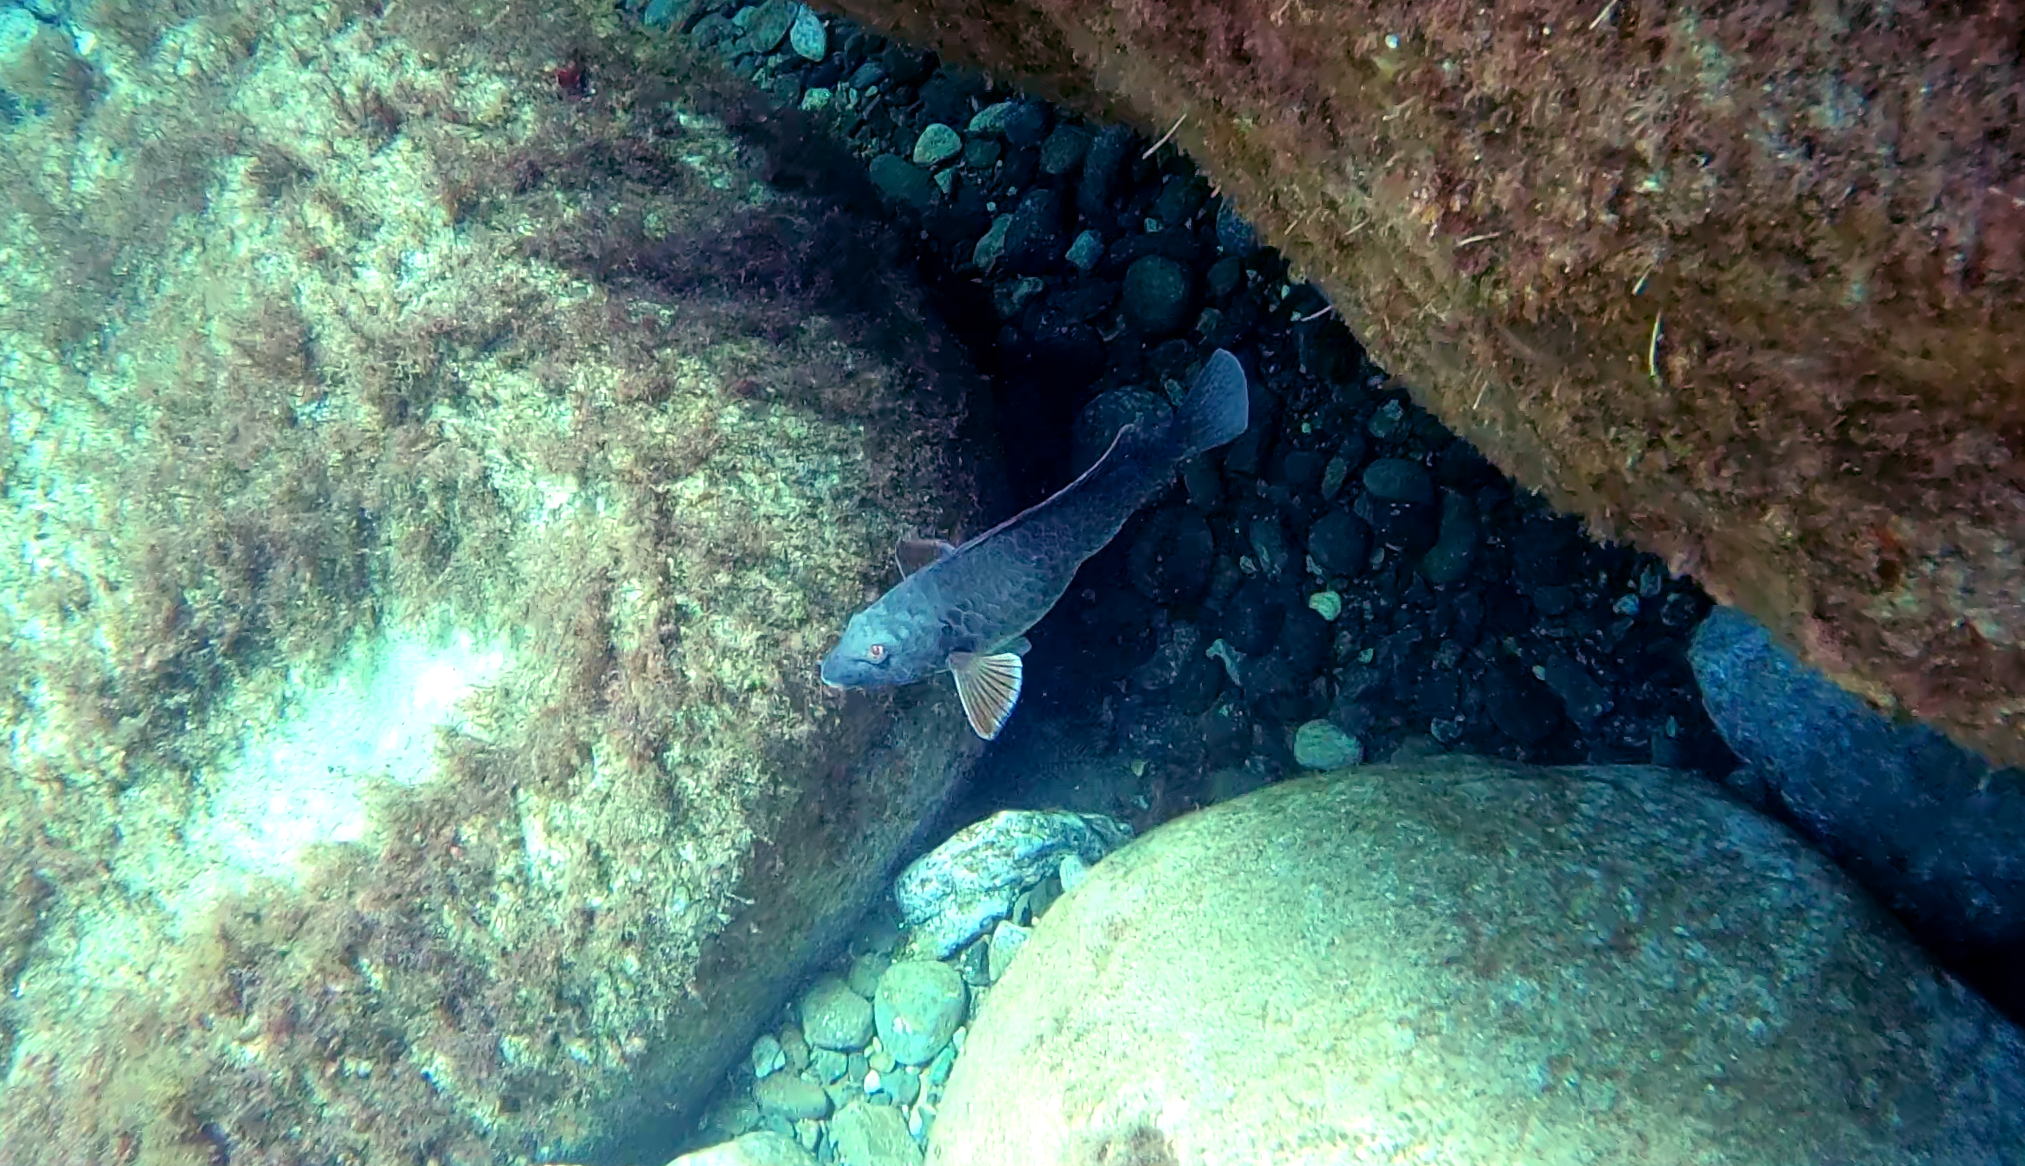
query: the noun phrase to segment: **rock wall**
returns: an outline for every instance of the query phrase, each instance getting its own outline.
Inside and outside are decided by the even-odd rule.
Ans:
[[[2019,449],[2025,433],[2025,177],[2006,131],[2018,118],[2020,15],[2008,7],[1789,10],[1772,4],[1601,2],[1577,14],[1559,4],[1209,2],[1021,0],[832,0],[830,7],[1096,114],[1127,120],[1190,151],[1257,225],[1329,291],[1350,326],[1430,409],[1519,479],[1610,536],[1656,551],[1795,645],[1809,662],[1881,705],[1928,720],[2000,761],[2025,762],[2025,567]]]
[[[823,182],[822,147],[594,4],[237,5],[221,2],[0,16],[0,381],[10,428],[0,443],[0,531],[19,552],[0,563],[0,942],[0,1162],[129,1165],[665,1160],[688,1115],[801,974],[862,913],[977,750],[946,683],[882,700],[825,694],[814,665],[849,613],[888,578],[894,531],[972,525],[967,474],[947,456],[970,387],[880,225]]]

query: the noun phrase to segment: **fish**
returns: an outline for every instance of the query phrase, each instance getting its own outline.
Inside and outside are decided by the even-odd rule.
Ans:
[[[836,646],[820,661],[821,681],[836,689],[876,689],[910,684],[943,671],[951,672],[969,725],[980,738],[996,739],[1020,696],[1027,631],[1047,614],[1067,590],[1081,564],[1106,546],[1135,512],[1168,488],[1183,461],[1236,439],[1249,427],[1249,388],[1242,366],[1230,352],[1219,348],[1207,359],[1182,401],[1165,417],[1127,423],[1116,433],[1103,456],[1059,492],[957,546],[941,540],[903,539],[894,552],[903,578],[868,607],[851,616]]]

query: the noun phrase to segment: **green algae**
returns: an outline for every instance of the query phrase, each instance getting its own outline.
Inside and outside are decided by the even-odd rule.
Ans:
[[[896,530],[958,526],[965,489],[946,465],[962,388],[874,232],[835,203],[774,191],[737,96],[633,40],[600,8],[300,5],[255,24],[222,4],[162,14],[104,6],[95,32],[9,60],[8,85],[40,77],[41,111],[0,130],[0,398],[7,415],[0,534],[22,551],[0,563],[0,717],[13,744],[0,771],[0,965],[14,990],[0,1010],[0,1162],[62,1144],[96,1161],[514,1161],[612,1140],[611,1125],[692,1104],[717,1053],[827,927],[821,912],[872,877],[963,758],[958,750],[860,768],[868,746],[918,714],[826,702],[813,669],[825,641],[881,575]],[[779,969],[739,946],[770,925]],[[584,93],[555,80],[570,61],[594,80]]]

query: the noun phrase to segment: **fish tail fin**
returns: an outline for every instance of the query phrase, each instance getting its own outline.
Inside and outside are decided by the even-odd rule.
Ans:
[[[1247,429],[1249,422],[1249,391],[1246,376],[1238,360],[1226,350],[1219,348],[1213,352],[1196,377],[1187,396],[1177,409],[1174,422],[1180,459],[1192,457],[1234,440]]]

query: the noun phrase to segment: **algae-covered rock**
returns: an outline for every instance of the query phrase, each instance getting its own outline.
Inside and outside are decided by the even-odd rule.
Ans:
[[[964,386],[878,231],[823,191],[821,156],[794,143],[792,120],[751,117],[731,90],[633,40],[608,6],[403,4],[113,6],[7,59],[0,156],[0,379],[6,413],[0,578],[0,728],[12,743],[0,775],[0,964],[11,990],[1,1004],[0,1161],[472,1163],[666,1154],[693,1108],[815,955],[858,914],[974,748],[946,690],[841,703],[819,688],[814,662],[845,616],[886,579],[896,533],[958,526],[968,495],[947,454]]]
[[[1717,789],[1660,769],[1625,767],[1542,769],[1460,758],[1297,778],[1168,823],[1109,857],[1050,909],[975,1017],[932,1133],[930,1163],[1239,1163],[1334,1166],[1422,1161],[1450,1164],[1635,1162],[1661,1166],[1984,1164],[2025,1158],[2025,1038],[1973,993],[1936,969],[1834,865]]]
[[[1628,3],[1219,0],[830,0],[830,5],[956,60],[1170,140],[1194,155],[1245,215],[1329,293],[1353,332],[1428,408],[1521,482],[1610,535],[1656,552],[1765,624],[1840,683],[1927,720],[2005,763],[2025,763],[2025,539],[2018,468],[2025,457],[2025,159],[2016,135],[2021,17],[2008,6],[1795,9],[1773,3]]]

